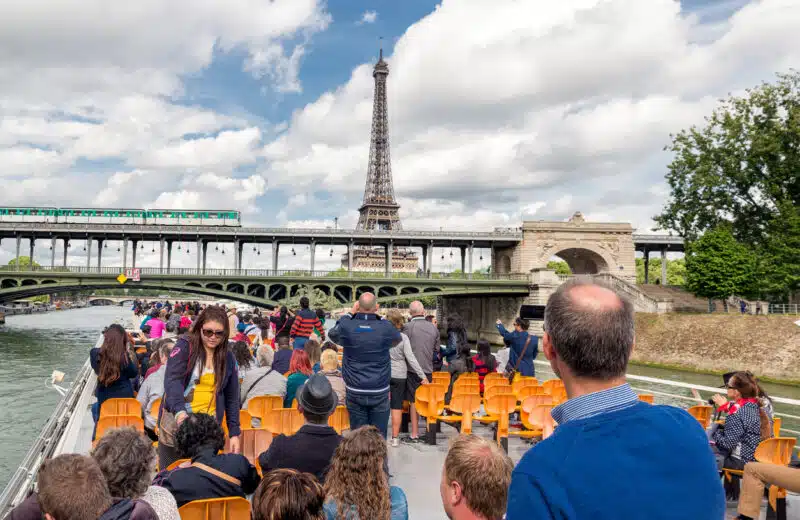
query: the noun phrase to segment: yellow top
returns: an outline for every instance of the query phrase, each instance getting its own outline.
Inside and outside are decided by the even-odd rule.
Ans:
[[[194,413],[205,413],[211,415],[215,415],[216,402],[215,395],[215,375],[213,370],[204,370],[196,384],[192,400],[190,404],[191,408]]]

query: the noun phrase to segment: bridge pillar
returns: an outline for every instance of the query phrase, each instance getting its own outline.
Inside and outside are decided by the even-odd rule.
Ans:
[[[204,275],[206,271],[207,259],[208,241],[202,241],[202,272]]]
[[[17,235],[16,238],[16,270],[19,271],[20,269],[20,256],[21,240],[21,236]]]
[[[50,254],[51,252],[51,268],[55,268],[55,260],[56,252],[57,240],[54,236],[51,239]]]
[[[67,268],[68,258],[69,239],[68,238],[63,240],[64,249],[63,250],[63,267]]]
[[[34,262],[35,246],[35,238],[31,238],[29,242],[29,259],[31,267],[32,267]]]
[[[459,249],[460,249],[461,271],[465,274],[467,273],[466,266],[466,247],[464,246],[460,246]]]
[[[392,276],[393,246],[393,241],[390,240],[386,247],[385,266],[385,273],[387,278],[390,278]]]
[[[348,276],[351,277],[353,276],[353,255],[354,241],[352,238],[349,242],[347,251],[348,259]],[[355,290],[352,294],[355,295]]]
[[[428,259],[428,266],[427,277],[430,278],[433,271],[433,263],[434,255],[433,240],[431,240],[427,248],[428,254],[427,253]]]
[[[667,259],[666,252],[667,254],[666,248],[661,248],[661,277],[660,284],[663,286],[667,284]]]
[[[86,247],[87,255],[86,264],[87,270],[91,267],[92,249],[92,239],[91,237],[87,237],[86,242]]]
[[[123,237],[122,242],[123,242],[122,253],[123,257],[122,261],[123,269],[127,268],[128,246],[128,239],[125,237]]]
[[[102,258],[103,244],[104,240],[102,239],[98,239],[97,242],[98,246],[97,259],[97,266],[99,270],[101,267]]]
[[[198,273],[201,271],[202,260],[203,256],[203,241],[198,238],[196,245],[196,252],[197,258],[196,260],[197,266],[196,266]]]
[[[649,283],[649,255],[650,251],[646,246],[644,249],[644,283],[647,284]]]
[[[427,245],[423,245],[425,246],[422,246],[422,266],[423,276],[427,276],[428,269],[428,265],[429,249]]]
[[[272,245],[272,269],[275,273],[278,269],[278,260],[280,243],[277,240],[273,240]]]
[[[315,257],[316,241],[312,239],[310,242],[309,251],[310,249],[310,271],[313,273],[315,269]]]
[[[235,269],[240,270],[242,269],[243,254],[243,250],[244,244],[242,241],[238,239],[234,241],[234,253]]]
[[[160,253],[159,258],[159,267],[160,271],[163,271],[164,265],[163,266],[164,260],[164,252],[165,242],[162,236],[159,240],[159,246],[160,244],[159,253]]]
[[[136,268],[137,251],[138,241],[136,240],[132,240],[132,268]]]
[[[468,247],[468,278],[471,279],[473,278],[473,259],[474,247],[474,243],[471,242],[469,246]]]
[[[171,263],[172,251],[173,241],[167,241],[167,273],[169,273],[171,269]]]

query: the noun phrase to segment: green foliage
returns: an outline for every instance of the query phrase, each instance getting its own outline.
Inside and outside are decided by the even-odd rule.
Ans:
[[[711,299],[726,299],[732,295],[748,296],[753,294],[756,280],[757,258],[751,249],[736,241],[730,229],[725,225],[705,233],[688,248],[686,258],[687,278],[687,288],[698,296]]]
[[[684,259],[679,259],[671,260],[667,259],[667,281],[666,285],[683,286],[686,282],[686,264]],[[651,258],[649,262],[649,283],[652,284],[658,283],[663,284],[661,277],[661,258]],[[644,284],[644,258],[636,258],[636,271],[637,283]]]
[[[564,261],[549,261],[546,268],[554,270],[557,275],[563,275],[568,276],[572,274],[571,270],[568,264]]]
[[[38,267],[41,265],[36,262],[31,263],[31,258],[28,256],[19,256],[19,267],[30,267],[32,264],[34,267]],[[15,267],[17,266],[17,259],[15,258],[9,261],[7,265]]]
[[[679,132],[666,149],[674,154],[666,176],[671,189],[671,196],[662,213],[654,218],[661,228],[675,230],[691,242],[699,239],[703,233],[725,225],[729,226],[732,236],[755,253],[759,282],[756,292],[782,296],[800,290],[798,262],[800,257],[799,231],[800,183],[797,176],[800,171],[800,72],[794,71],[788,74],[779,74],[775,84],[764,84],[749,90],[741,97],[730,96],[715,109],[702,128],[695,127]]]

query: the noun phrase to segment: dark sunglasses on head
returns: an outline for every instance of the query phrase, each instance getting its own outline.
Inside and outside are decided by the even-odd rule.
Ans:
[[[224,330],[223,330],[202,329],[202,331],[203,335],[207,338],[211,338],[215,336],[219,338],[223,338],[225,334]]]

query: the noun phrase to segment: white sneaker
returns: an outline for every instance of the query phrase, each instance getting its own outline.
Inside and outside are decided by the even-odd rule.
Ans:
[[[395,437],[394,436],[391,440],[391,446],[394,447],[398,447],[399,445],[399,438]]]

